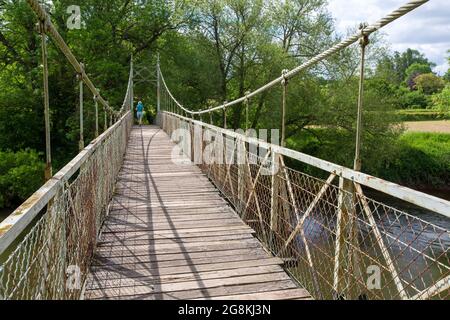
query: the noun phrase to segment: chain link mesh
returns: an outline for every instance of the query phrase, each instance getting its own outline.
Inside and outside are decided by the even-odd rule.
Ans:
[[[271,253],[283,259],[285,270],[317,299],[450,299],[450,258],[448,250],[450,242],[450,231],[403,211],[365,196],[360,186],[331,174],[328,180],[319,179],[286,166],[282,157],[264,149],[257,156],[250,148],[249,144],[211,130],[211,126],[201,128],[202,132],[210,131],[205,136],[214,136],[211,142],[206,143],[194,135],[194,126],[191,120],[165,112],[162,116],[162,127],[170,136],[179,128],[188,128],[189,137],[180,138],[193,144],[179,143],[184,152],[192,157],[235,209],[245,222],[254,229],[257,237]],[[212,149],[214,161],[205,161],[205,155],[199,157],[193,151]]]
[[[82,289],[96,245],[98,235],[102,224],[108,211],[108,205],[113,194],[116,178],[121,166],[133,120],[132,114],[128,113],[112,130],[104,140],[99,141],[95,150],[81,167],[76,177],[69,182],[62,185],[58,193],[48,204],[32,227],[25,231],[25,237],[14,244],[15,248],[7,257],[0,261],[0,297],[7,300],[50,299],[79,299],[82,294]]]

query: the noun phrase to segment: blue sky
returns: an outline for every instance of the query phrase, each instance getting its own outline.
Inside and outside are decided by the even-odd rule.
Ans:
[[[447,52],[450,48],[450,0],[431,0],[412,12],[387,26],[382,29],[387,41],[391,46],[392,50],[403,51],[409,47],[417,49],[426,54],[429,59],[437,64],[435,71],[443,75],[449,67],[446,58],[449,54]],[[338,31],[344,34],[348,28],[357,26],[361,22],[367,22],[371,23],[375,22],[387,14],[408,2],[408,0],[328,0],[329,4],[329,10],[332,14],[335,20]]]

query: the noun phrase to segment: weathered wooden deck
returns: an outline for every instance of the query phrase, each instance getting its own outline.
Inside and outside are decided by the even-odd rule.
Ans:
[[[111,204],[111,212],[105,224],[88,281],[84,298],[91,299],[310,299],[308,292],[298,287],[281,268],[282,261],[269,255],[252,235],[252,231],[228,205],[198,167],[190,163],[181,165],[172,163],[171,156],[174,145],[165,133],[156,127],[135,127],[132,131],[122,170],[119,176],[116,194]]]

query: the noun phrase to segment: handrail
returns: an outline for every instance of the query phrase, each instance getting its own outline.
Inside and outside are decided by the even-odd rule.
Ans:
[[[29,225],[39,213],[55,196],[62,186],[74,176],[74,175],[107,138],[131,115],[130,109],[122,118],[113,125],[106,131],[93,141],[70,162],[36,192],[0,224],[0,256]]]
[[[323,60],[341,50],[348,47],[358,41],[363,36],[367,36],[375,32],[390,23],[405,15],[420,6],[428,2],[430,0],[413,0],[389,14],[375,23],[364,28],[356,34],[337,44],[299,66],[291,70],[279,77],[256,90],[245,95],[231,102],[226,103],[219,106],[199,111],[190,110],[182,106],[173,96],[167,86],[158,65],[158,70],[164,85],[167,91],[179,108],[191,115],[199,115],[208,113],[227,108],[246,101],[251,98],[297,75],[302,71]]]
[[[177,117],[181,119],[217,132],[238,140],[255,145],[301,162],[338,176],[381,192],[431,211],[438,213],[446,217],[450,218],[450,202],[391,182],[360,172],[299,152],[280,146],[265,142],[256,138],[238,133],[231,130],[222,128],[196,120],[173,113],[165,111],[168,114]]]
[[[103,98],[98,90],[94,85],[85,71],[84,67],[77,59],[73,53],[52,23],[50,18],[43,7],[39,3],[37,0],[26,0],[39,19],[44,24],[45,28],[44,32],[50,35],[56,45],[66,57],[77,73],[81,76],[82,80],[88,87],[94,97],[97,97],[97,99],[111,115],[119,116],[119,113],[109,106],[108,102]]]

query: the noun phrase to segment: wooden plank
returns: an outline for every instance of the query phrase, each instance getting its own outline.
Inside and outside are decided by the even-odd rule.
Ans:
[[[288,280],[292,281],[285,272],[279,272],[262,275],[254,275],[237,277],[233,277],[221,279],[209,279],[201,282],[197,281],[191,281],[176,283],[163,283],[155,286],[151,285],[145,285],[137,283],[136,285],[122,288],[122,287],[116,288],[104,286],[98,289],[94,289],[88,288],[88,294],[89,298],[109,297],[118,295],[121,296],[140,295],[160,293],[170,293],[180,291],[194,290],[198,289],[204,291],[207,298],[208,296],[207,292],[212,288],[236,285],[240,285],[278,281]]]
[[[289,289],[274,291],[269,291],[253,293],[234,295],[220,296],[212,297],[211,300],[281,300],[304,299],[308,299],[312,296],[304,289],[295,288],[293,289]]]
[[[143,237],[133,237],[133,236],[122,239],[115,238],[110,241],[102,241],[97,245],[100,247],[120,246],[141,245],[148,245],[152,243],[157,245],[164,244],[181,244],[192,243],[217,241],[238,240],[248,240],[253,239],[253,235],[247,232],[242,233],[227,235],[198,236],[196,237],[181,237],[168,239],[165,237],[154,237],[150,238],[144,235]]]
[[[134,254],[135,255],[145,255],[149,252],[154,252],[158,254],[177,253],[186,253],[201,252],[234,249],[241,248],[239,249],[248,248],[256,248],[260,247],[260,243],[255,240],[251,241],[229,241],[225,242],[221,241],[212,243],[205,244],[204,242],[198,243],[176,244],[165,244],[158,246],[149,245],[126,247],[124,246],[119,248],[113,247],[105,247],[107,248],[99,247],[97,249],[97,253],[100,257],[105,254],[124,255]]]
[[[252,267],[274,266],[275,265],[279,267],[280,263],[280,258],[259,258],[261,259],[249,260],[243,260],[231,262],[225,262],[204,264],[192,263],[187,262],[187,264],[183,266],[174,266],[172,265],[163,267],[156,262],[152,266],[144,264],[121,265],[99,266],[92,268],[92,272],[95,272],[95,280],[106,280],[121,279],[126,275],[127,278],[148,278],[153,277],[156,275],[160,276],[167,275],[177,275],[198,277],[201,272],[223,271],[225,272],[234,269],[246,269]]]
[[[137,235],[144,234],[151,236],[157,235],[171,237],[180,237],[185,234],[195,233],[199,233],[206,232],[204,233],[213,232],[224,232],[226,235],[226,231],[233,232],[236,230],[246,231],[253,234],[253,230],[249,226],[243,225],[232,225],[230,226],[207,227],[201,228],[189,228],[181,230],[167,230],[151,231],[136,229],[125,230],[120,232],[111,231],[107,229],[103,230],[103,235],[113,235],[121,234],[122,238],[130,235],[131,234]]]
[[[232,256],[238,257],[243,255],[247,258],[251,257],[254,258],[267,258],[268,254],[261,248],[252,248],[250,249],[239,249],[221,250],[205,252],[193,252],[189,253],[188,260],[184,253],[149,253],[138,256],[139,255],[118,256],[120,255],[112,256],[106,254],[102,256],[97,254],[93,261],[93,265],[102,265],[106,266],[110,264],[147,264],[152,262],[156,262],[162,266],[166,261],[177,263],[173,261],[188,261],[191,263],[195,263],[200,260],[200,264],[205,259],[212,261],[216,260],[221,261],[220,259],[231,259]]]
[[[128,299],[151,300],[161,300],[159,299],[169,300],[204,299],[210,299],[217,296],[221,296],[236,295],[244,293],[253,293],[264,292],[273,290],[292,289],[298,287],[289,279],[287,280],[280,280],[245,284],[231,285],[216,287],[205,289],[193,289],[185,291],[179,291],[167,293],[155,293],[145,294],[126,296],[108,297],[108,299],[120,299],[124,298]]]
[[[86,297],[90,299],[191,299],[220,297],[287,298],[297,299],[309,296],[293,282],[281,267],[282,260],[267,253],[258,240],[253,237],[254,231],[242,221],[199,168],[191,164],[180,166],[172,163],[171,156],[173,146],[163,132],[145,128],[141,130],[142,136],[132,130],[132,136],[110,208],[110,213],[104,225],[87,282]]]

